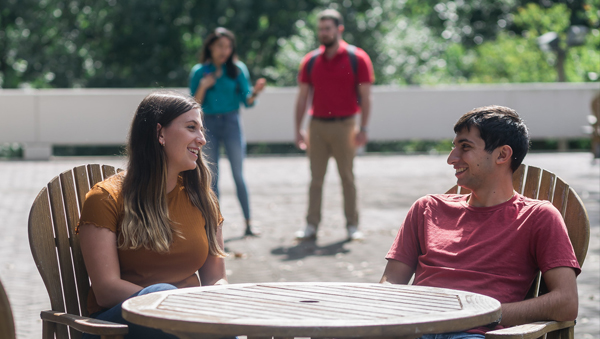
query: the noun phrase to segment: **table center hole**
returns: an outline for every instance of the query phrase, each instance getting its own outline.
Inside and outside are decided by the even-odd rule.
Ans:
[[[314,300],[300,300],[300,302],[305,303],[317,303],[320,301]]]

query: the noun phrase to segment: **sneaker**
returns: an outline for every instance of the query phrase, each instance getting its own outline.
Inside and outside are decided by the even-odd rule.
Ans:
[[[298,240],[303,240],[316,239],[316,236],[317,230],[316,226],[309,224],[307,224],[304,230],[300,230],[296,232],[295,233],[295,238]]]
[[[359,231],[357,226],[352,225],[348,225],[350,226],[347,226],[348,238],[348,240],[352,241],[353,240],[363,240],[364,238],[364,234],[360,231]]]
[[[245,230],[244,236],[247,237],[259,237],[261,234],[261,230],[255,227],[247,226]]]

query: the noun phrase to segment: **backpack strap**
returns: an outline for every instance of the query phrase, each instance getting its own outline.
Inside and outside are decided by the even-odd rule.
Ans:
[[[353,45],[347,45],[347,50],[351,65],[351,67],[357,81],[358,83],[358,63],[357,59],[356,52],[357,47]]]
[[[321,53],[321,52],[320,48],[316,48],[312,53],[311,57],[307,63],[306,66],[306,70],[307,74],[311,75],[311,72],[314,65],[314,63],[316,59]]]
[[[347,50],[350,61],[351,67],[354,75],[357,76],[358,72],[358,63],[357,59],[356,52],[357,47],[353,45],[347,45]],[[311,57],[307,63],[306,68],[307,73],[310,75],[316,59],[321,53],[321,50],[318,48],[313,51]]]
[[[358,69],[358,62],[356,54],[356,51],[357,47],[351,44],[347,45],[347,51],[349,58],[351,66],[355,80],[355,86],[356,90],[357,100],[360,105],[361,101],[361,98],[359,90]]]

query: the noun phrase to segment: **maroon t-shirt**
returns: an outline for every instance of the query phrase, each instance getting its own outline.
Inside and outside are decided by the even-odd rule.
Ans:
[[[490,207],[474,207],[467,204],[468,195],[428,195],[416,201],[411,208],[386,258],[400,261],[415,269],[414,284],[462,290],[490,296],[503,303],[523,301],[538,271],[544,272],[557,267],[573,267],[578,275],[580,269],[563,220],[559,212],[550,202],[532,199],[516,194],[508,202]],[[482,334],[485,330],[474,331]]]
[[[348,43],[340,40],[338,50],[331,60],[324,55],[325,47],[320,45],[320,53],[315,59],[310,72],[308,72],[306,65],[311,58],[314,52],[308,53],[302,60],[298,78],[298,82],[310,84],[313,88],[313,102],[308,114],[317,117],[342,117],[354,115],[361,110],[358,102],[357,85],[363,83],[371,84],[374,80],[373,66],[369,57],[362,49],[356,48],[355,53],[357,61],[357,71],[354,75],[347,49]]]

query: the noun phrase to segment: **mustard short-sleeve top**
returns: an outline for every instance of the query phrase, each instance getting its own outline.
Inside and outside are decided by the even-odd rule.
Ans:
[[[209,249],[205,227],[205,220],[200,210],[193,205],[183,185],[180,177],[176,186],[167,196],[169,215],[173,222],[172,227],[180,231],[184,238],[176,235],[168,253],[160,253],[142,248],[136,250],[118,249],[118,255],[121,275],[121,279],[145,287],[159,283],[168,283],[180,288],[200,285],[196,272],[202,267],[208,256]],[[121,193],[123,174],[117,174],[95,185],[87,194],[81,213],[79,225],[90,224],[108,229],[117,234],[117,240],[119,235],[123,218],[123,203]],[[88,310],[90,314],[103,310],[97,303],[92,285],[88,297]]]

